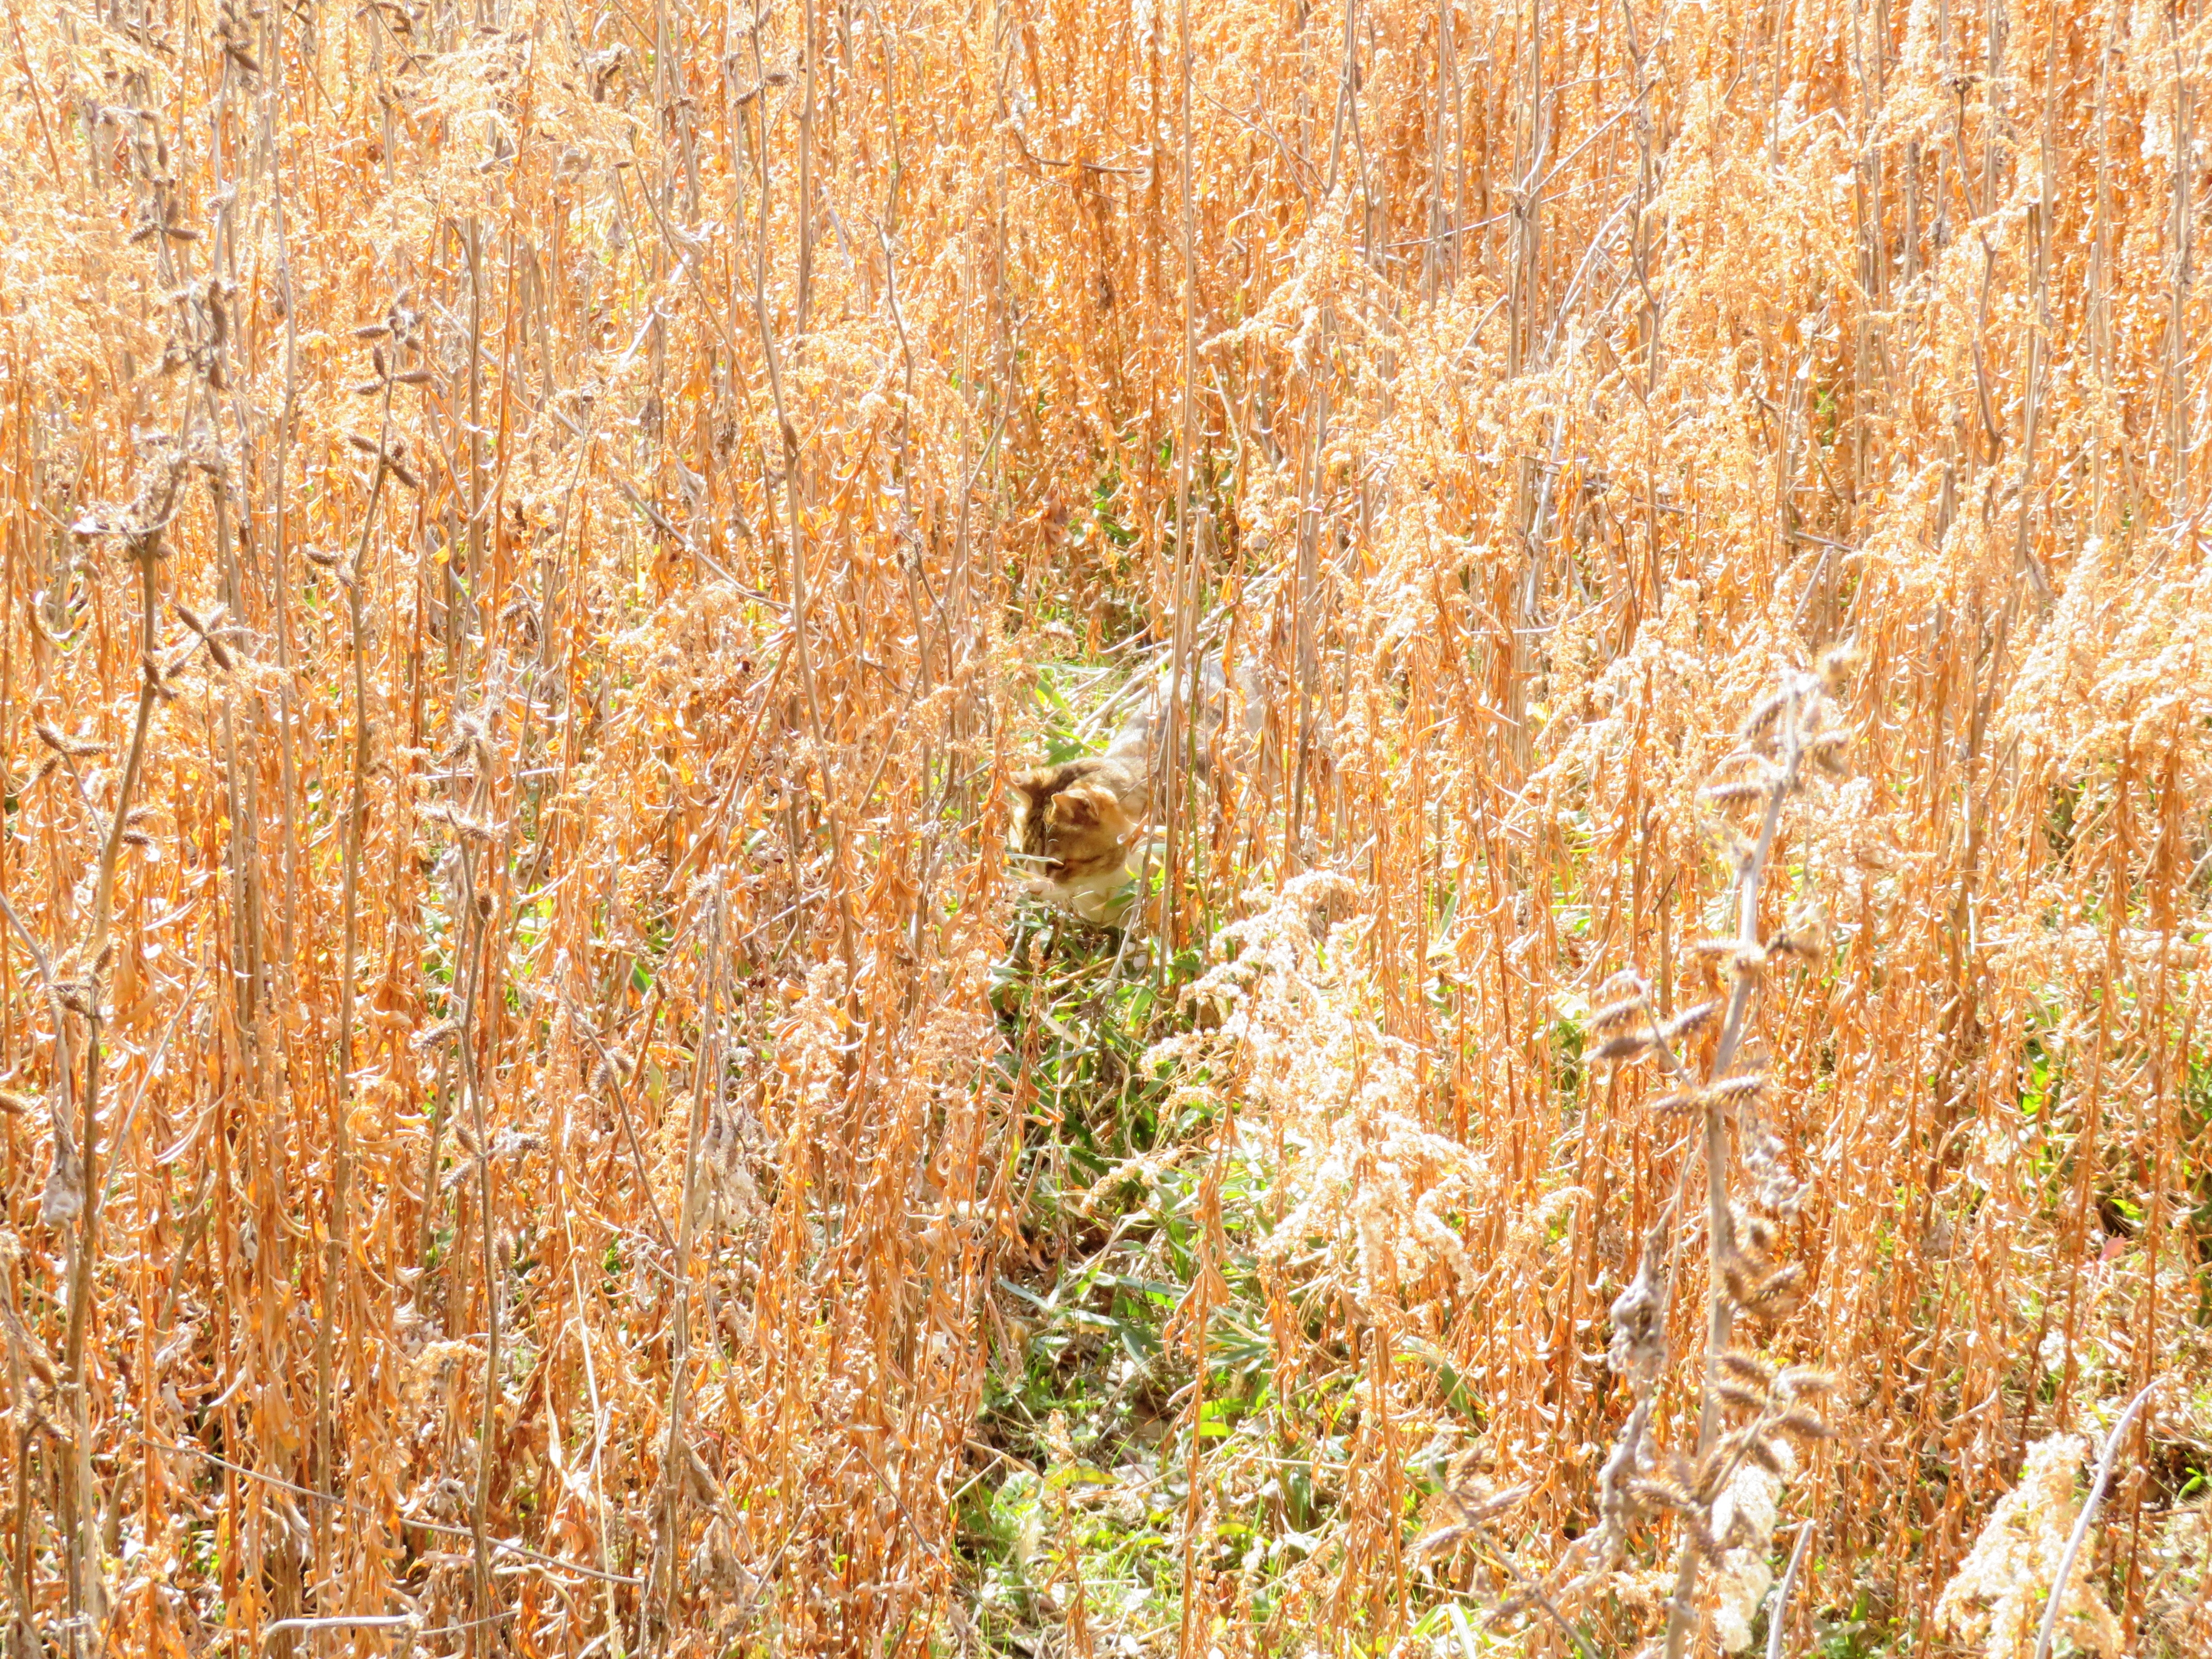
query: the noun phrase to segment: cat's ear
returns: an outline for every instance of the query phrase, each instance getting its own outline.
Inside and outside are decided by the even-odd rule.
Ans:
[[[1025,822],[1034,817],[1053,794],[1057,776],[1057,769],[1036,769],[1015,775],[1011,781],[1017,797],[1014,804],[1017,819]]]
[[[1089,787],[1080,787],[1052,795],[1048,812],[1048,821],[1057,826],[1072,829],[1090,828],[1097,825],[1101,818],[1100,792]]]
[[[1136,826],[1112,790],[1096,785],[1082,784],[1054,794],[1047,811],[1049,823],[1064,830],[1098,830],[1118,839],[1125,838]]]

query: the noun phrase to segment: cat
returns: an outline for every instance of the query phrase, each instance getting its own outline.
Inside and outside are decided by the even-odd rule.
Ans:
[[[1164,672],[1116,732],[1104,753],[1026,770],[1013,778],[1015,844],[1033,872],[1029,890],[1094,924],[1112,925],[1127,912],[1131,855],[1140,847],[1144,823],[1151,810],[1160,728],[1167,719],[1172,676]],[[1208,771],[1210,753],[1230,711],[1227,681],[1218,653],[1201,659],[1197,677],[1198,771]],[[1243,696],[1240,732],[1247,742],[1259,735],[1265,711],[1255,675],[1241,663],[1236,678]]]

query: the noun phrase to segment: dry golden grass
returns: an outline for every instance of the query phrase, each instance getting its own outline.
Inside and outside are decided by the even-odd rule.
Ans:
[[[1678,1649],[1745,1638],[1801,1521],[1817,1528],[1784,1619],[1787,1652],[1955,1651],[1990,1596],[2032,1631],[2042,1593],[2006,1579],[1937,1601],[2037,1446],[2035,1525],[2071,1514],[2070,1453],[2154,1381],[2076,1573],[2131,1654],[2205,1652],[2212,1067],[2200,1006],[2212,915],[2212,552],[2206,548],[2205,21],[2148,4],[1467,3],[596,4],[37,0],[0,36],[0,525],[5,1388],[0,1517],[12,1653],[261,1653],[1455,1652],[1631,1652],[1663,1639],[1679,1550],[1717,1511],[1663,1498],[1706,1399],[1707,1156],[1798,1282],[1735,1341],[1834,1378],[1827,1424],[1727,1490],[1742,1524],[1673,1621]],[[1164,813],[1164,893],[1143,937],[1098,945],[1016,902],[1005,780],[1128,679],[1142,646],[1255,665],[1283,760]],[[1739,931],[1716,775],[1761,696],[1847,640],[1849,758],[1790,799],[1749,921],[1824,946],[1757,980],[1735,1036],[1769,1079],[1759,1115],[1662,1110],[1660,1066],[1601,1061],[1600,985],[1627,969],[1668,1017],[1735,971],[1691,947]],[[1608,1308],[1661,1256],[1677,1267],[1646,1386],[1607,1367]],[[974,1519],[1014,1470],[1047,1492],[1017,1550]],[[1647,1502],[1612,1504],[1600,1475],[1642,1401]],[[1168,1496],[1110,1519],[1121,1463]],[[1103,1328],[1138,1345],[1108,1398]]]

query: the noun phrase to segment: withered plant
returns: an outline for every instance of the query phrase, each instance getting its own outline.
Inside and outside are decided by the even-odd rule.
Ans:
[[[2212,1644],[2198,1487],[2212,1443],[2211,640],[2204,20],[2186,5],[1317,0],[1316,4],[511,0],[37,0],[0,31],[0,1613],[11,1656],[1024,1653],[1591,1652],[1907,1650],[2035,1624],[2045,1541],[2085,1523],[2053,1634],[2179,1656]],[[1199,684],[1212,656],[1261,728],[1241,757],[1178,690],[1163,711],[1149,899],[1118,933],[1036,904],[1008,866],[1009,778],[1102,744],[1146,686]],[[2069,1511],[2071,1450],[2103,1436],[2104,1495]],[[1805,1550],[1786,1599],[1768,1586],[1794,1526]]]

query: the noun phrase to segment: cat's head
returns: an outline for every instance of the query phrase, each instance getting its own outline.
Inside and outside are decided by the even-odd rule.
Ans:
[[[1066,883],[1110,874],[1121,869],[1138,832],[1139,823],[1124,807],[1119,790],[1120,771],[1109,763],[1092,760],[1033,769],[1014,778],[1018,842],[1033,872],[1052,882]]]

